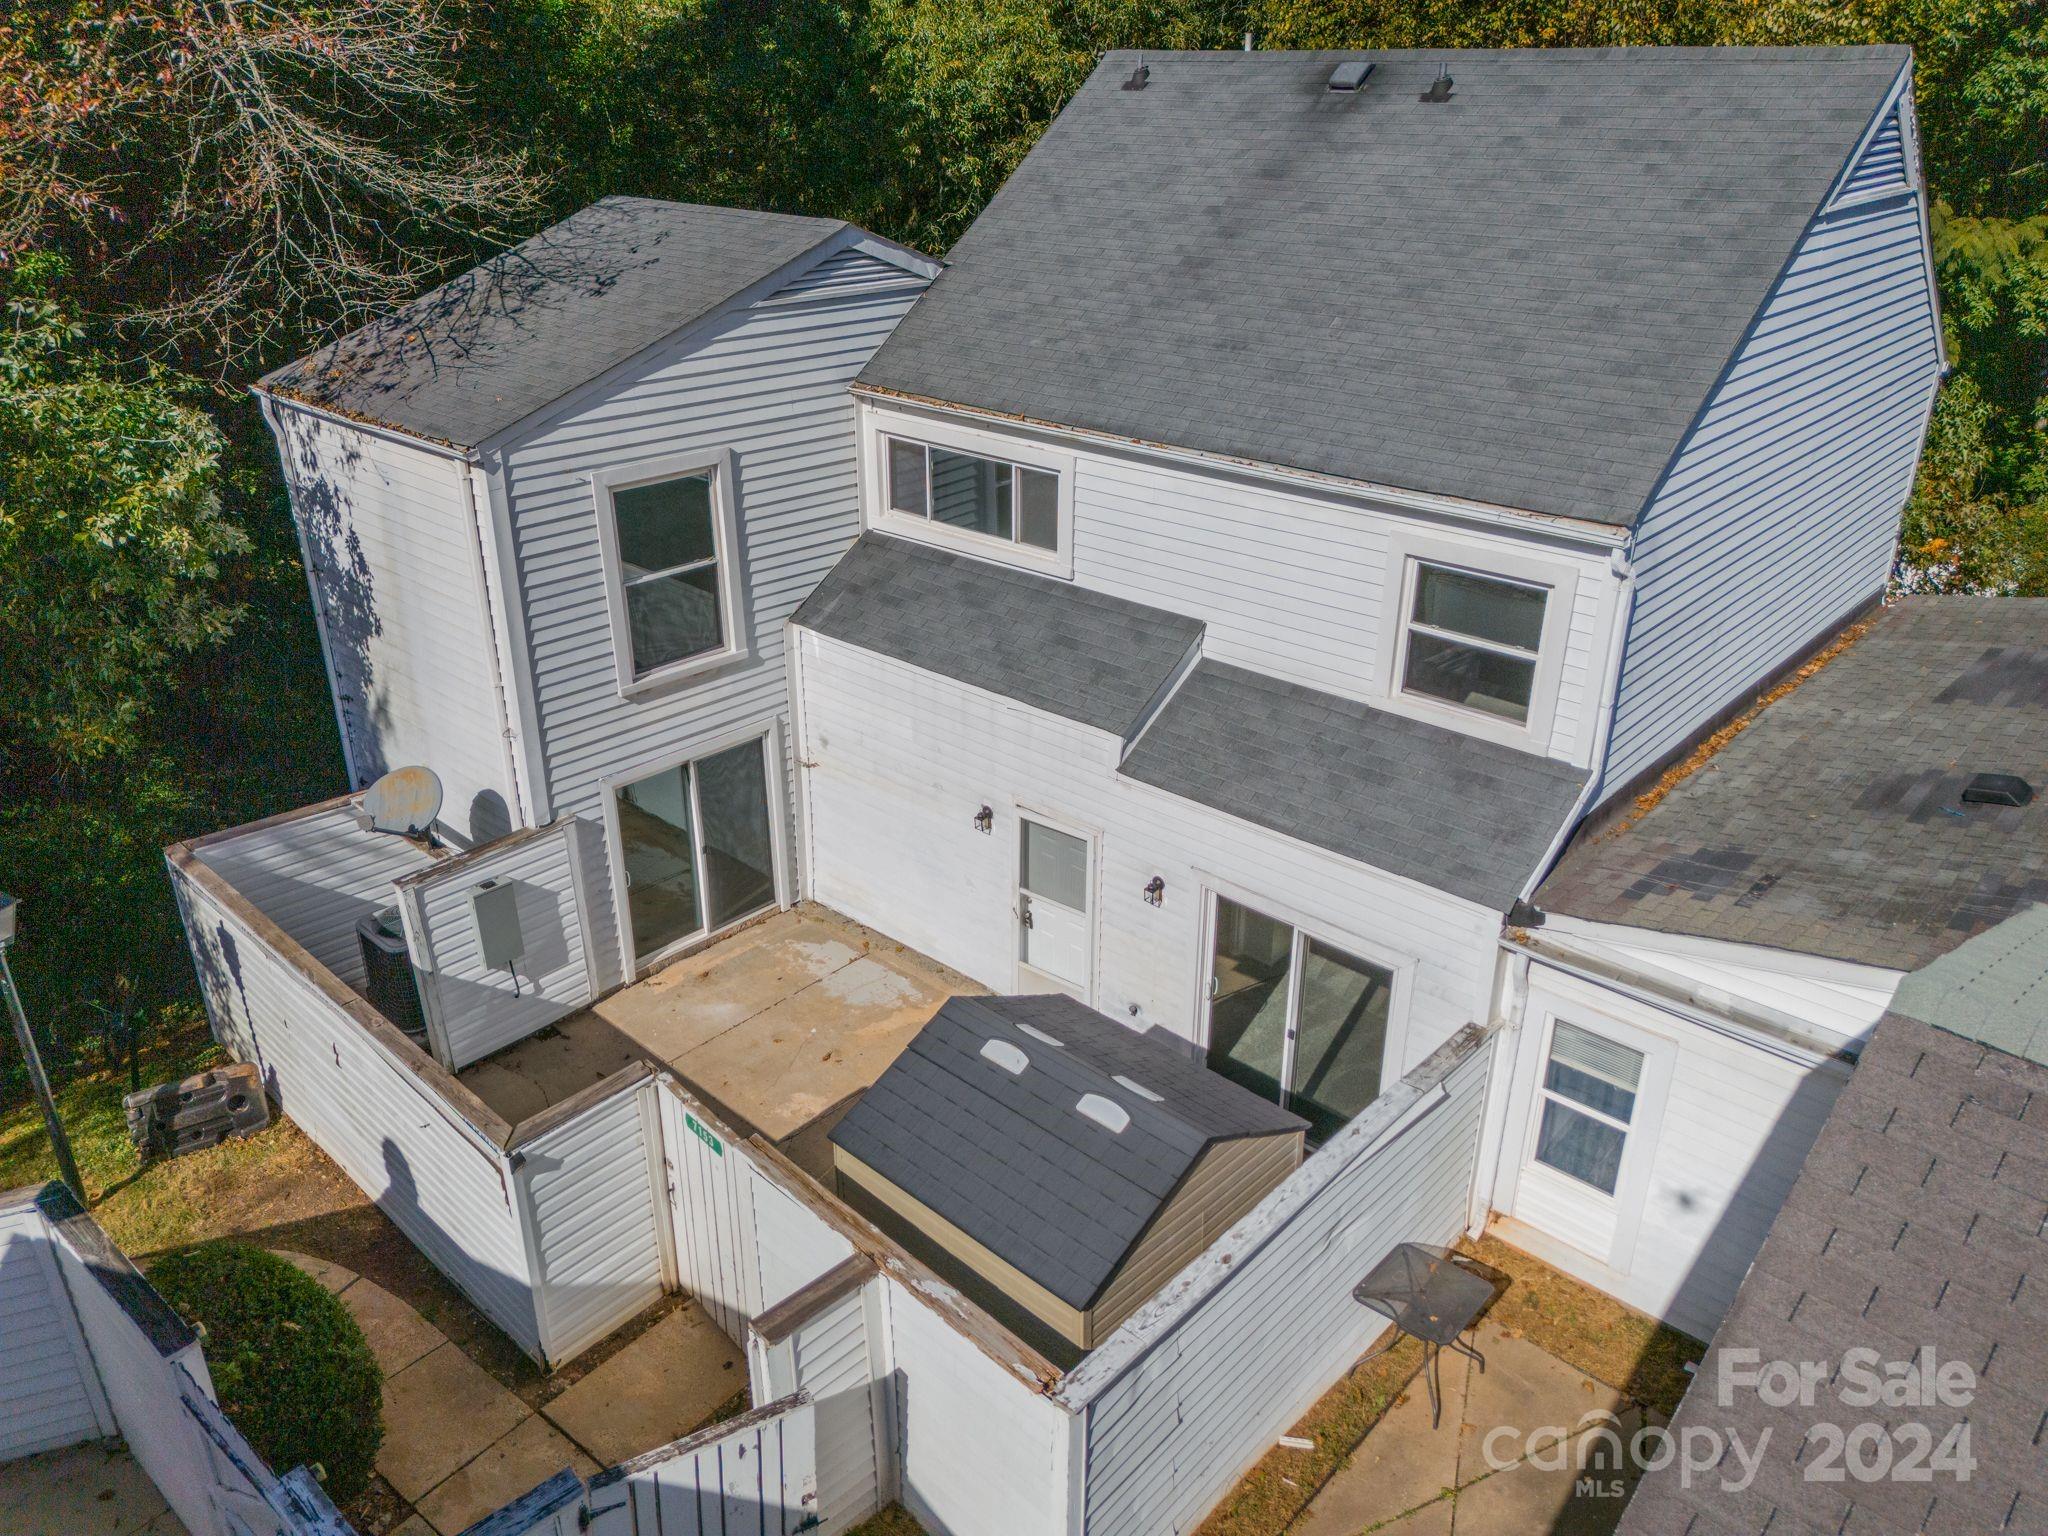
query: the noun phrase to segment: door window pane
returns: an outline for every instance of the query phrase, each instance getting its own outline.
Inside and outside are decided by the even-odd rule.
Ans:
[[[919,516],[927,515],[926,457],[923,445],[890,439],[889,447],[890,506],[895,510]]]
[[[1284,1066],[1288,985],[1294,938],[1293,928],[1222,897],[1217,898],[1212,964],[1209,1068],[1276,1102],[1280,1099]]]
[[[1311,1122],[1311,1140],[1325,1140],[1371,1103],[1380,1091],[1393,974],[1312,938],[1305,945],[1289,1108]]]
[[[619,836],[628,885],[627,894],[635,956],[647,957],[702,928],[687,766],[664,770],[623,788],[618,795]]]
[[[1021,884],[1027,892],[1078,911],[1087,911],[1088,844],[1085,840],[1027,820],[1022,821]]]
[[[1568,1022],[1555,1023],[1543,1084],[1542,1109],[1535,1151],[1536,1160],[1607,1194],[1614,1193],[1645,1059],[1641,1053]]]
[[[704,759],[696,765],[699,810],[703,826],[703,859],[709,927],[718,928],[773,902],[775,894],[774,856],[763,743],[755,740]]]

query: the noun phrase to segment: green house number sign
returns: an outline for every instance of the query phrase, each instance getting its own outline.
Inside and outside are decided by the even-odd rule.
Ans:
[[[723,1156],[724,1150],[721,1140],[692,1114],[686,1111],[685,1118],[688,1129],[718,1156]]]

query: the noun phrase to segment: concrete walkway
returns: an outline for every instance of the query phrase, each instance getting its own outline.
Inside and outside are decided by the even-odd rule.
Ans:
[[[187,1536],[186,1528],[171,1511],[162,1494],[120,1440],[98,1441],[0,1464],[0,1532],[7,1536]]]
[[[337,1295],[355,1317],[384,1371],[384,1441],[374,1469],[411,1510],[390,1536],[453,1536],[567,1466],[585,1475],[692,1431],[747,1384],[740,1351],[694,1303],[687,1303],[535,1410],[503,1386],[409,1305],[375,1282],[333,1263],[282,1250],[284,1256]]]
[[[1304,1512],[1289,1536],[1604,1536],[1616,1528],[1640,1471],[1617,1449],[1630,1443],[1646,1422],[1662,1425],[1663,1419],[1517,1336],[1485,1323],[1475,1339],[1488,1364],[1485,1371],[1448,1351],[1442,1358],[1443,1414],[1441,1427],[1432,1428],[1426,1386],[1418,1378]]]

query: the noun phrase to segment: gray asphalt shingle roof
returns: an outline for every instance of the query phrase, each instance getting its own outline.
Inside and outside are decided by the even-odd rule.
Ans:
[[[1124,737],[1136,726],[1204,632],[1201,622],[1058,581],[872,532],[863,535],[794,615],[794,622],[815,632]]]
[[[1977,1022],[2010,1006],[2005,980],[1980,997],[1981,978],[2009,970],[2024,953],[2034,982],[2048,981],[2048,926],[2038,908],[1962,945],[1920,991],[1917,1019],[1895,1010],[1881,1019],[1824,1127],[1671,1426],[1676,1436],[1703,1426],[1755,1448],[1769,1430],[1754,1484],[1738,1492],[1722,1488],[1719,1468],[1681,1478],[1672,1466],[1646,1476],[1621,1523],[1622,1536],[1918,1536],[1927,1532],[2048,1531],[2048,1440],[2043,1437],[2043,1405],[2048,1402],[2048,1285],[2042,1284],[2048,1196],[2048,1068],[1976,1039]],[[1768,1407],[1752,1389],[1733,1388],[1731,1402],[1716,1402],[1721,1361],[1731,1350],[1753,1350],[1760,1361],[1818,1362],[1832,1371],[1850,1347],[1875,1348],[1885,1362],[1912,1363],[1924,1346],[1973,1373],[1968,1404],[1849,1405],[1832,1374],[1818,1386],[1814,1406]],[[1975,1467],[1966,1481],[1934,1463],[1932,1480],[1823,1481],[1810,1475],[1818,1446],[1807,1438],[1816,1424],[1926,1425],[1934,1447],[1967,1421]]]
[[[1140,55],[1109,53],[950,255],[950,267],[868,363],[860,382],[876,388],[1204,452],[1615,525],[1632,523],[1909,54],[1889,48],[1146,54],[1146,87],[1122,89]],[[1377,67],[1355,95],[1325,88],[1334,64],[1368,58]],[[1450,101],[1425,105],[1416,98],[1446,62],[1456,80]]]
[[[1866,634],[1760,714],[1645,813],[1571,846],[1534,898],[1543,909],[1595,921],[1754,944],[1898,969],[1918,967],[2033,901],[2048,900],[2048,600],[1912,596],[1879,614]],[[1959,792],[1979,772],[2017,773],[2044,794],[2023,809],[1962,803]]]
[[[831,1140],[1077,1310],[1090,1306],[1207,1148],[1221,1139],[1303,1133],[1307,1122],[1204,1068],[1181,1039],[1157,1028],[1140,1033],[1063,996],[951,998],[832,1131]],[[1129,1113],[1129,1125],[1114,1133],[1075,1110],[1083,1093],[1106,1097]],[[1016,1076],[979,1054],[992,1039],[1021,1049],[1029,1064]],[[1156,1102],[1116,1081],[1122,1075],[1161,1096]],[[1057,1046],[1026,1031],[1052,1036]]]
[[[843,221],[617,196],[601,200],[397,310],[264,377],[260,385],[282,396],[439,442],[472,447],[691,323],[848,227]]]
[[[1511,905],[1564,826],[1587,775],[1584,770],[1226,664],[1201,661],[1121,763],[1122,774],[1282,833],[1502,911]]]

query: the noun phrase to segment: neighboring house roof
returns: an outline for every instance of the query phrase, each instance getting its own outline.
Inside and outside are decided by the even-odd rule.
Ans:
[[[861,385],[1215,455],[1620,526],[1636,519],[1789,257],[1911,56],[1905,47],[1855,48],[1108,54],[949,256],[949,268],[864,368]],[[1364,90],[1346,95],[1325,87],[1334,65],[1348,59],[1375,64]],[[1417,100],[1443,66],[1455,77],[1449,101]],[[1144,88],[1123,88],[1142,61]]]
[[[1139,1032],[1063,996],[951,998],[831,1133],[830,1140],[1061,1299],[1082,1311],[1091,1306],[1158,1213],[1211,1144],[1240,1137],[1304,1133],[1307,1122],[1204,1067],[1184,1041],[1160,1028]],[[1113,1132],[1075,1108],[1084,1093],[1109,1099],[1130,1117],[1123,1131]],[[1021,1051],[1028,1064],[1015,1075],[981,1053],[991,1040]]]
[[[2019,981],[2048,992],[2048,908],[2038,907],[1971,941],[1920,975],[1915,1019],[1895,1009],[1881,1019],[1823,1129],[1670,1428],[1676,1438],[1701,1425],[1754,1451],[1769,1431],[1754,1484],[1737,1493],[1720,1486],[1736,1460],[1682,1478],[1673,1466],[1646,1475],[1621,1524],[1622,1536],[1780,1536],[1793,1532],[1918,1536],[1924,1532],[2048,1531],[2048,1456],[2042,1451],[2042,1405],[2048,1401],[2048,1288],[2040,1285],[2041,1229],[2048,1202],[2048,1067],[1978,1036],[1979,1021],[2009,1013]],[[1905,1366],[1931,1348],[1938,1363],[1961,1362],[1974,1376],[1968,1404],[1844,1404],[1841,1381],[1822,1381],[1813,1406],[1767,1407],[1749,1387],[1717,1402],[1723,1356],[1748,1349],[1752,1363],[1815,1362],[1832,1372],[1854,1346]],[[1967,1421],[1975,1467],[1966,1481],[1934,1464],[1932,1481],[1815,1479],[1813,1426],[1926,1425],[1934,1447]],[[1892,1443],[1903,1455],[1918,1437]]]
[[[1304,841],[1504,912],[1512,904],[1565,826],[1587,775],[1582,769],[1229,665],[1203,660],[1126,755],[1122,774]]]
[[[1124,737],[1135,727],[1184,663],[1203,632],[1201,622],[1049,578],[1021,572],[871,531],[863,535],[794,614],[794,623],[835,639]]]
[[[1879,614],[1865,634],[1762,712],[1646,810],[1574,844],[1534,896],[1543,910],[1595,921],[1765,946],[1897,969],[1919,967],[2034,900],[2048,900],[2048,600],[1911,596]],[[2043,793],[2023,809],[1961,802],[1960,794],[1975,773],[2018,774]]]
[[[258,386],[282,397],[442,443],[473,447],[716,309],[849,228],[844,221],[629,197],[606,197],[389,314],[266,376]]]

